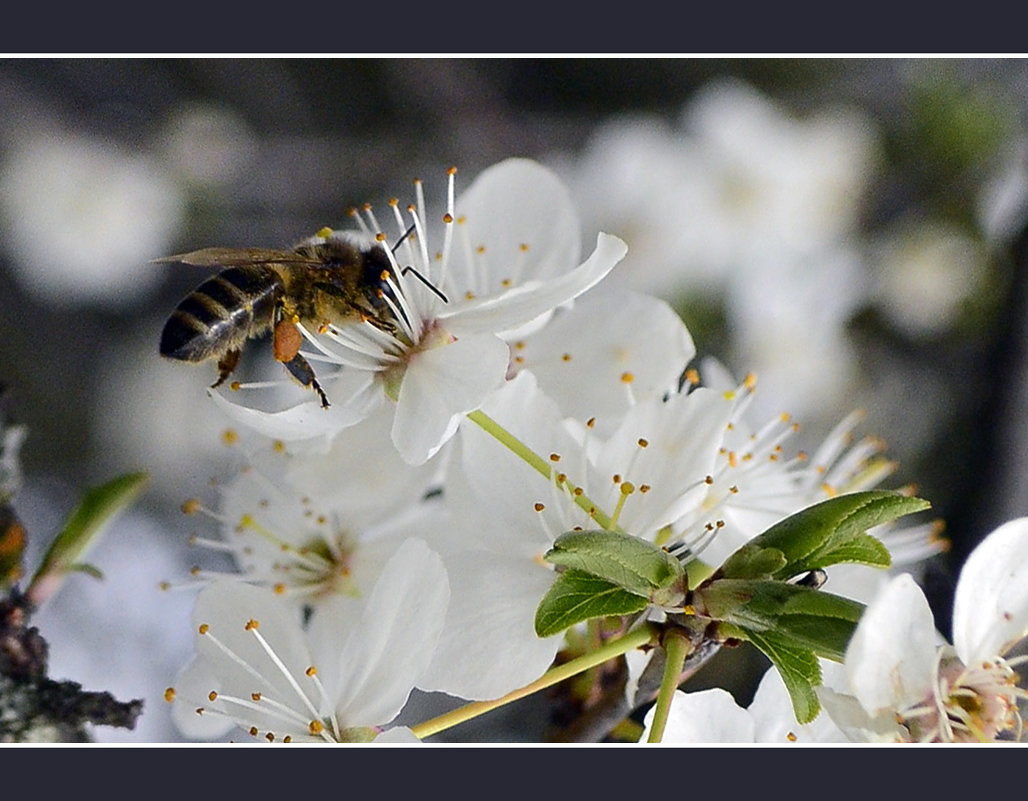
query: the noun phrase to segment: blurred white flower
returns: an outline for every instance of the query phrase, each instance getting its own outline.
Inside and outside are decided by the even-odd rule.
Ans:
[[[144,155],[127,153],[101,140],[72,135],[40,134],[27,139],[8,151],[0,168],[0,215],[3,221],[5,245],[9,250],[16,277],[26,290],[55,305],[93,304],[110,308],[126,308],[138,302],[162,282],[163,274],[145,263],[167,251],[183,219],[185,200],[179,187],[166,173]]]
[[[990,290],[987,280],[989,257],[983,245],[955,228],[939,224],[904,225],[873,247],[875,284],[872,300],[896,329],[913,338],[928,338],[945,334],[959,321],[961,315],[977,294]]]
[[[197,402],[210,382],[210,376],[200,371],[182,371],[178,365],[158,357],[154,326],[141,324],[136,336],[115,339],[104,344],[89,395],[93,404],[90,414],[91,442],[104,466],[117,470],[136,470],[144,466],[151,477],[151,490],[176,504],[181,502],[184,486],[206,483],[236,458],[225,447],[226,420],[216,407]]]
[[[814,425],[828,423],[839,411],[856,376],[856,355],[846,336],[845,323],[866,298],[868,283],[852,240],[856,232],[861,200],[878,166],[877,135],[867,119],[852,110],[829,109],[800,118],[744,83],[718,79],[699,90],[683,108],[677,127],[658,117],[634,115],[616,119],[597,130],[580,159],[564,168],[587,227],[609,231],[626,239],[631,249],[611,281],[655,294],[677,305],[721,307],[730,340],[722,346],[734,364],[758,373],[764,391],[753,400],[754,408],[767,417],[784,409]],[[773,398],[777,408],[765,406]]]
[[[202,187],[216,187],[229,183],[241,175],[257,154],[258,146],[254,134],[244,120],[230,108],[199,103],[189,103],[177,107],[163,126],[158,143],[170,170],[186,183]]]
[[[577,164],[568,167],[568,179],[586,225],[613,232],[630,242],[631,250],[618,272],[618,280],[674,301],[682,293],[720,291],[729,284],[744,288],[750,276],[766,269],[763,263],[768,253],[790,260],[834,247],[854,231],[860,200],[875,167],[877,142],[868,121],[852,112],[828,110],[800,120],[749,86],[736,81],[714,81],[699,91],[684,108],[677,128],[659,118],[635,115],[616,119],[597,130]]]

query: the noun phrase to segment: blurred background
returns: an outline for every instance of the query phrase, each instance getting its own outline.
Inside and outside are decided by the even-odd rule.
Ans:
[[[103,583],[77,575],[34,620],[51,645],[51,675],[148,704],[136,732],[96,729],[100,741],[176,741],[160,696],[191,649],[190,593],[161,593],[159,580],[182,578],[199,556],[185,541],[200,524],[178,513],[183,499],[200,494],[231,458],[220,437],[226,423],[203,397],[214,371],[161,361],[156,348],[166,315],[203,277],[194,269],[149,260],[210,245],[284,247],[326,225],[346,228],[349,206],[407,196],[413,177],[441,192],[447,166],[458,166],[458,191],[488,165],[510,156],[534,157],[563,176],[580,207],[585,248],[601,229],[626,239],[630,254],[611,279],[669,300],[690,327],[700,356],[716,356],[738,375],[757,373],[760,416],[788,412],[803,425],[794,446],[811,448],[852,408],[867,410],[860,432],[883,436],[900,467],[890,487],[913,483],[946,522],[953,549],[931,563],[924,583],[941,629],[947,629],[952,587],[961,561],[980,538],[1005,519],[1028,514],[1028,234],[1028,61],[1021,59],[529,59],[0,59],[0,374],[15,419],[29,429],[21,450],[24,484],[15,504],[37,552],[52,537],[81,491],[131,469],[151,472],[149,490],[89,558],[107,574]]]

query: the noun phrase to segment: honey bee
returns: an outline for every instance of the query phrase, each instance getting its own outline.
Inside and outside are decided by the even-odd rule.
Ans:
[[[338,325],[366,320],[385,330],[395,330],[397,324],[388,299],[395,300],[389,282],[394,273],[390,257],[381,244],[365,246],[343,237],[332,237],[320,242],[303,242],[288,251],[254,248],[208,248],[156,260],[159,264],[177,262],[220,270],[202,283],[180,302],[164,324],[160,344],[161,356],[193,363],[217,358],[218,377],[212,387],[218,387],[235,371],[246,342],[271,330],[273,356],[303,386],[317,392],[325,409],[331,405],[309,362],[299,352],[303,337],[295,323],[311,324],[316,327],[328,322]]]

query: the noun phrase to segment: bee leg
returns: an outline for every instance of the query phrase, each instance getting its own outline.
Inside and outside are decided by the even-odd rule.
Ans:
[[[330,404],[325,393],[315,377],[314,370],[303,356],[296,354],[292,359],[284,363],[284,365],[291,375],[304,386],[315,391],[319,394],[323,408],[328,408]]]
[[[314,370],[304,357],[299,354],[299,349],[302,343],[302,336],[294,323],[286,319],[281,319],[274,325],[273,340],[273,350],[275,359],[282,362],[291,375],[305,387],[312,389],[318,393],[321,399],[323,408],[328,408],[330,404],[325,393],[316,379]]]
[[[220,386],[236,368],[239,362],[241,354],[241,349],[233,349],[226,352],[224,356],[219,360],[218,364],[219,376],[215,383],[210,386],[213,388]]]

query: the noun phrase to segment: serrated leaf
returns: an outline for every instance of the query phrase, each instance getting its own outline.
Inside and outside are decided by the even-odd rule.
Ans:
[[[87,490],[67,520],[63,528],[49,548],[32,580],[32,585],[45,578],[50,579],[58,578],[68,572],[82,567],[79,561],[117,514],[135,500],[144,488],[148,480],[147,473],[140,472],[123,475],[98,487]]]
[[[544,558],[551,563],[594,575],[637,595],[650,596],[656,589],[668,587],[684,574],[684,569],[676,559],[655,544],[627,534],[600,530],[588,531],[570,531],[560,535]]]
[[[598,617],[629,614],[643,610],[648,604],[648,599],[629,592],[610,581],[570,568],[559,574],[557,578],[538,606],[535,617],[535,630],[538,636],[545,637],[560,633],[574,624]]]
[[[743,577],[757,554],[765,549],[776,549],[786,556],[786,564],[774,572],[770,577],[787,579],[810,570],[845,562],[852,562],[887,568],[892,563],[887,549],[867,533],[868,529],[899,517],[929,508],[928,501],[892,491],[876,490],[837,496],[802,510],[779,522],[751,541],[726,561],[720,574],[732,578]]]
[[[743,639],[747,639],[771,660],[774,666],[778,670],[789,693],[797,722],[801,724],[808,724],[816,718],[820,710],[820,703],[813,688],[822,684],[821,670],[816,655],[812,652],[783,641],[772,632],[745,632]]]

